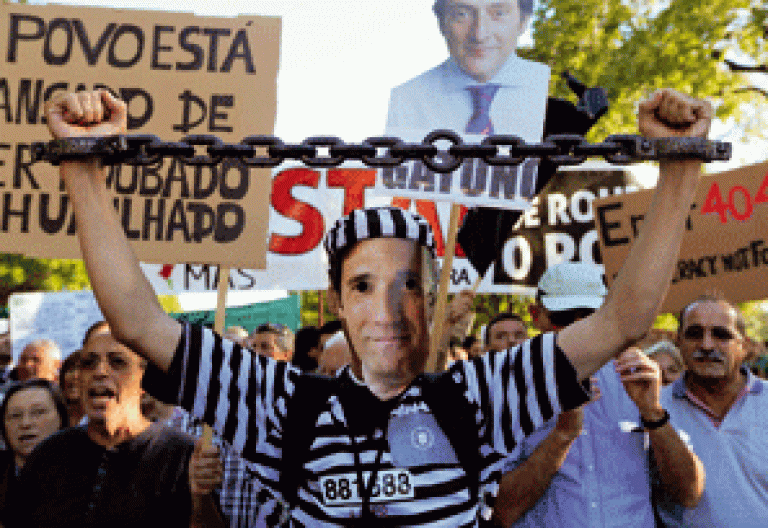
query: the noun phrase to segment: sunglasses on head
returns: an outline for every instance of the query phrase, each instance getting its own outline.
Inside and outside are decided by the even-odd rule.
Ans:
[[[719,341],[729,341],[734,339],[738,336],[729,329],[721,326],[710,327],[710,331],[713,338]],[[705,328],[700,325],[691,325],[684,330],[683,335],[686,339],[697,340],[703,339],[705,334]]]

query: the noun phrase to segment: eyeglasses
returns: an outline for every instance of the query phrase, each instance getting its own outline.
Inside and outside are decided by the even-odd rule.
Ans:
[[[93,353],[84,353],[80,359],[80,366],[81,370],[95,370],[101,362],[103,358],[113,371],[125,371],[130,367],[131,363],[130,358],[118,353],[111,353],[104,355]]]
[[[714,339],[719,341],[726,342],[737,338],[738,336],[729,329],[721,326],[709,327],[709,331]],[[692,340],[700,340],[704,338],[706,328],[700,325],[692,325],[687,327],[683,333],[684,338]]]

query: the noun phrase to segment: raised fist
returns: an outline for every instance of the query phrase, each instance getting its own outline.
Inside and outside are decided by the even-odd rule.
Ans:
[[[91,136],[108,136],[125,133],[127,128],[127,107],[125,103],[115,97],[108,90],[99,90],[90,92],[76,92],[61,94],[45,104],[45,112],[48,128],[55,139],[61,138]]]
[[[648,99],[641,102],[639,106],[638,125],[640,132],[643,136],[651,138],[666,137],[694,137],[707,138],[713,114],[713,109],[709,102],[691,97],[669,89],[664,89],[656,92]]]

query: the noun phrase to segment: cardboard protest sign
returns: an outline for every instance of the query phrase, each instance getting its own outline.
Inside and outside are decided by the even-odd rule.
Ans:
[[[29,342],[39,339],[50,339],[57,343],[62,352],[62,359],[80,348],[86,330],[94,323],[104,319],[92,292],[88,290],[68,292],[37,292],[14,294],[9,299],[10,317],[10,331],[12,342],[12,353],[15,362],[18,358],[20,353]]]
[[[108,88],[128,103],[128,134],[154,134],[167,141],[177,141],[189,134],[213,134],[227,142],[238,142],[248,134],[270,134],[274,127],[280,35],[280,19],[264,17],[204,18],[187,14],[57,6],[30,6],[4,2],[0,7],[0,34],[4,35],[1,52],[0,89],[0,243],[5,251],[40,257],[79,258],[72,208],[58,178],[58,169],[45,163],[30,164],[30,142],[49,139],[43,116],[44,102],[68,90]],[[110,170],[106,181],[122,223],[140,259],[150,262],[212,262],[250,267],[263,267],[268,209],[268,173],[229,160],[212,168],[187,166],[167,158],[162,165],[143,167],[118,166]]]
[[[676,270],[661,312],[676,312],[700,295],[709,292],[718,292],[733,302],[739,302],[768,298],[768,282],[764,279],[768,264],[768,162],[724,172],[702,178],[689,216]],[[650,205],[652,191],[648,190],[625,196],[613,197],[597,200],[594,205],[607,280],[610,285],[621,267],[634,240],[640,232],[644,216]]]

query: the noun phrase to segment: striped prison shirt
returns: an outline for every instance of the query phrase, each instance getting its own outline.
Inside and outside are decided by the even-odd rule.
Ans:
[[[362,514],[363,494],[369,497],[371,512],[388,526],[445,527],[476,526],[489,511],[484,499],[497,493],[502,458],[514,454],[522,439],[557,414],[586,402],[586,396],[577,380],[576,371],[556,344],[556,334],[543,334],[515,348],[455,363],[442,376],[449,376],[476,409],[477,433],[481,462],[479,493],[473,499],[466,475],[434,419],[421,393],[423,379],[418,376],[400,396],[388,402],[384,415],[373,410],[382,403],[355,378],[348,366],[336,373],[340,391],[329,396],[308,435],[314,436],[308,453],[291,453],[292,439],[281,437],[297,379],[303,374],[295,366],[256,355],[202,327],[187,325],[168,373],[145,375],[145,389],[163,400],[174,394],[179,405],[210,425],[249,461],[273,503],[281,503],[279,482],[282,457],[304,457],[308,478],[298,489],[296,503],[289,515],[288,526],[332,527],[353,525]],[[358,392],[350,398],[342,397],[345,377]],[[359,422],[376,421],[369,430],[357,426]]]

